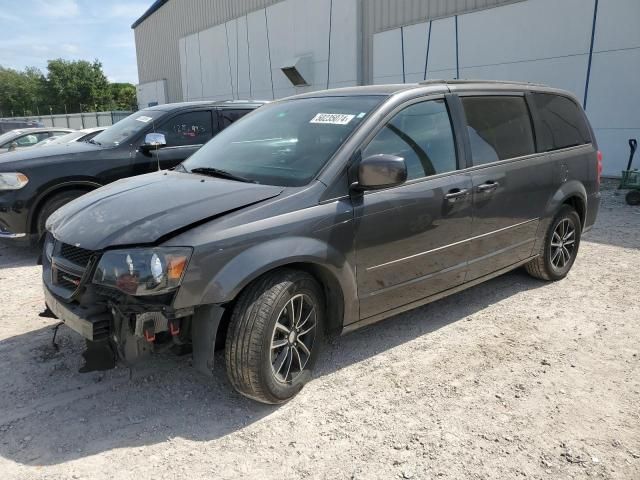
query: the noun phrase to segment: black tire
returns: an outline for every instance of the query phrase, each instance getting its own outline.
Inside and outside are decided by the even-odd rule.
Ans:
[[[50,215],[67,203],[81,196],[88,192],[81,190],[67,190],[54,195],[47,199],[40,209],[36,218],[36,229],[37,237],[39,241],[42,239],[45,232],[45,228],[46,222]]]
[[[625,198],[626,202],[628,205],[635,206],[640,205],[640,190],[631,190],[626,194]]]
[[[538,279],[549,281],[556,281],[562,279],[567,275],[575,261],[579,248],[581,236],[581,220],[574,208],[568,205],[563,205],[552,221],[546,233],[542,247],[538,257],[525,265],[525,268],[530,275]],[[568,225],[572,228],[574,233],[558,243],[556,242],[559,232],[563,225]],[[563,256],[561,261],[559,255]],[[558,247],[559,243],[563,246]]]
[[[311,372],[321,346],[324,322],[324,298],[322,289],[312,276],[302,271],[281,269],[266,274],[252,283],[241,293],[233,310],[228,329],[225,350],[227,373],[234,388],[243,395],[263,403],[278,404],[285,402],[297,394],[311,377]],[[289,311],[293,312],[302,328],[291,328],[288,334],[281,330],[289,319]],[[308,331],[297,336],[296,331],[303,332],[312,323],[302,324],[302,316],[308,323],[312,316],[311,308],[315,309],[313,338]],[[282,358],[288,364],[288,369],[284,375],[284,365],[276,372]],[[295,313],[296,306],[291,307],[291,299],[300,305],[300,316]],[[286,341],[286,345],[274,348],[273,345]],[[305,355],[302,345],[309,351],[309,355]]]

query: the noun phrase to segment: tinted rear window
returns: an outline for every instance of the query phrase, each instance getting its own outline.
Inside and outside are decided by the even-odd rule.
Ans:
[[[218,112],[221,123],[221,130],[227,127],[245,115],[251,112],[253,110],[245,109],[222,109]]]
[[[471,147],[473,164],[478,165],[518,157],[535,153],[534,141],[529,112],[523,97],[495,96],[485,96],[481,97],[461,97],[467,119],[469,139]]]
[[[533,94],[532,97],[537,108],[540,124],[537,132],[540,149],[546,151],[591,143],[591,135],[583,114],[579,106],[569,98],[550,94]]]

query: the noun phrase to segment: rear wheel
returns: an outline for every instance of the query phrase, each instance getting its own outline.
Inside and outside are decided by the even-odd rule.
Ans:
[[[321,288],[312,276],[304,272],[293,270],[279,270],[265,275],[246,288],[240,296],[233,311],[227,334],[225,353],[228,377],[236,390],[246,396],[261,402],[273,404],[283,403],[297,394],[309,379],[320,347],[324,323],[323,294]]]
[[[40,209],[36,221],[36,232],[40,241],[45,233],[45,228],[46,222],[50,215],[65,204],[81,196],[88,192],[81,190],[68,190],[55,194],[45,201],[45,202]]]
[[[640,205],[640,190],[631,190],[626,194],[625,199],[627,203],[628,204],[634,206]]]
[[[527,272],[535,278],[550,281],[560,280],[568,274],[577,256],[581,235],[581,223],[580,218],[574,208],[564,204],[551,223],[548,230],[539,256],[524,266]]]

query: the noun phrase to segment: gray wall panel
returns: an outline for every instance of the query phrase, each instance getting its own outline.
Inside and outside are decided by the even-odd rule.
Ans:
[[[404,63],[405,79],[406,83],[417,82],[424,80],[424,74],[425,60],[427,48],[427,42],[429,30],[429,22],[424,22],[402,28],[404,50]]]
[[[640,139],[640,95],[638,91],[638,78],[640,78],[640,29],[637,24],[640,17],[640,2],[636,0],[600,0],[596,27],[593,60],[587,104],[587,113],[592,122],[599,145],[604,155],[603,165],[605,174],[619,177],[621,170],[626,169],[629,152],[628,139],[633,138]],[[632,168],[638,168],[639,162],[637,153]]]
[[[213,100],[236,98],[273,99],[323,88],[358,84],[359,63],[358,46],[359,39],[358,16],[359,0],[286,0],[268,7],[259,9],[241,17],[183,37],[179,40],[180,62],[182,89],[182,100]],[[294,87],[280,69],[294,64],[298,65],[308,85]],[[335,46],[330,68],[329,64],[330,42]]]
[[[139,83],[144,83],[166,79],[168,101],[182,101],[184,87],[182,83],[180,64],[179,39],[208,28],[248,14],[259,9],[272,5],[281,0],[171,0],[161,7],[148,18],[135,28],[135,34],[139,79]],[[523,0],[360,0],[362,17],[360,22],[361,28],[362,62],[359,77],[363,83],[371,83],[373,79],[373,34],[399,26],[418,23],[427,20],[509,3],[514,3]]]
[[[167,97],[170,102],[180,101],[183,97],[183,90],[180,67],[179,39],[188,35],[225,22],[278,2],[280,0],[170,0],[134,29],[138,68],[139,82],[144,83],[163,79],[167,79]]]
[[[378,32],[429,20],[493,7],[518,2],[524,0],[362,0],[362,47],[363,65],[362,77],[365,83],[373,83],[373,35]]]
[[[402,44],[401,29],[395,29],[391,31],[381,32],[374,37],[375,47],[373,49],[375,56],[373,75],[373,81],[368,83],[378,84],[403,83],[402,72],[402,55],[397,52],[401,52]]]

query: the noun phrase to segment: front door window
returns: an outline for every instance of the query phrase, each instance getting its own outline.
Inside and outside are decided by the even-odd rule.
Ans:
[[[363,158],[376,154],[391,154],[404,158],[407,165],[408,181],[432,175],[454,171],[457,167],[455,145],[448,111],[444,100],[433,100],[412,105],[401,111],[380,131],[363,151]]]
[[[167,142],[167,147],[173,147],[197,145],[202,145],[212,138],[213,134],[213,128],[211,112],[207,110],[182,113],[175,116],[165,122],[155,129],[155,132],[164,134]]]

